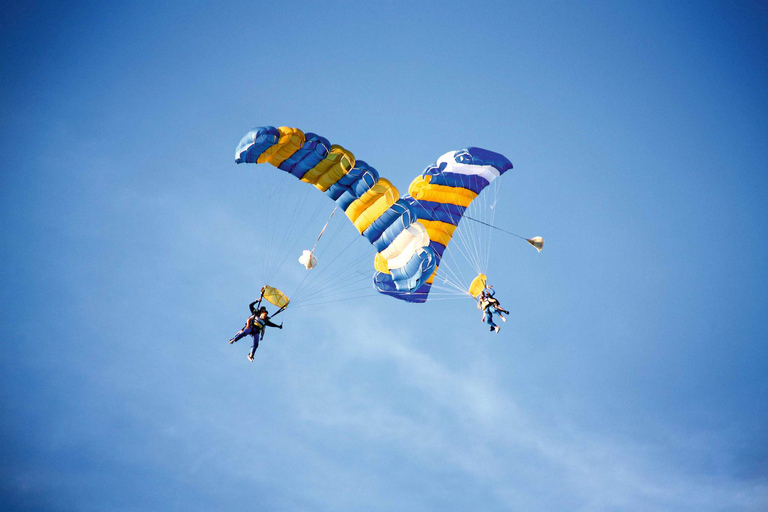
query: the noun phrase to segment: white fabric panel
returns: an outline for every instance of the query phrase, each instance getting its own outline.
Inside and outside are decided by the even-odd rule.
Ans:
[[[400,268],[405,266],[418,249],[429,245],[430,239],[426,229],[422,224],[416,222],[399,234],[387,248],[379,253],[386,259],[390,269]]]
[[[455,162],[455,157],[456,151],[451,151],[441,156],[437,162],[437,166],[441,166],[439,165],[445,162],[446,166],[443,172],[447,172],[466,175],[478,175],[484,177],[489,183],[501,175],[495,167],[488,165],[474,165]]]

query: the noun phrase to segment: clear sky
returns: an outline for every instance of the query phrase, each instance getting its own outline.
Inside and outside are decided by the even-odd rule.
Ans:
[[[768,349],[765,226],[768,220],[768,10],[762,2],[366,2],[11,2],[0,11],[0,328],[0,502],[2,510],[519,511],[759,511],[768,509]],[[516,238],[496,234],[490,256],[490,276],[511,315],[499,334],[488,333],[471,301],[436,301],[414,306],[381,296],[288,311],[284,331],[270,330],[251,364],[245,359],[247,341],[228,346],[258,289],[263,253],[274,242],[261,228],[262,174],[279,172],[269,166],[235,166],[234,148],[248,129],[263,125],[300,127],[348,148],[404,190],[413,177],[447,151],[475,145],[505,154],[516,167],[503,177],[497,225],[548,241],[541,255]]]

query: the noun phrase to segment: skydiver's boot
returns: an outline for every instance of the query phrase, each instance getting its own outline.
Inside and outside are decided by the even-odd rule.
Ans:
[[[495,330],[496,334],[497,333],[500,331],[500,327],[499,326],[495,326],[495,327],[496,328],[491,330]]]
[[[249,352],[248,356],[247,356],[249,360],[249,361],[253,362],[254,358],[254,354]]]

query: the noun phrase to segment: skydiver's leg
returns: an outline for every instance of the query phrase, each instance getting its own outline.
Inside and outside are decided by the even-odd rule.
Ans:
[[[254,356],[257,349],[259,345],[259,332],[254,332],[253,335],[253,345],[248,357],[249,360],[253,361]]]
[[[490,309],[486,309],[485,314],[485,319],[486,323],[490,326],[490,330],[492,331],[496,330],[497,327],[495,323],[493,322],[492,313]]]
[[[245,326],[228,342],[231,344],[239,340],[248,335],[252,332],[253,328],[249,328]]]
[[[500,317],[503,322],[506,322],[506,318],[501,314],[502,312],[503,311],[508,314],[509,313],[505,311],[496,306],[494,308],[494,312]]]

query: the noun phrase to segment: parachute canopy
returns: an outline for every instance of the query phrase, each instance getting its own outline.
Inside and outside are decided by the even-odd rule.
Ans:
[[[279,308],[283,309],[287,307],[290,301],[283,293],[283,292],[276,288],[267,285],[263,287],[261,291],[263,298]]]
[[[442,256],[467,208],[486,186],[513,166],[503,155],[479,148],[472,147],[446,153],[411,183],[408,195],[401,197],[397,188],[364,161],[357,160],[351,152],[338,145],[332,145],[323,137],[294,128],[265,126],[253,129],[244,136],[236,150],[236,163],[268,163],[304,182],[311,184],[336,202],[357,229],[376,249],[374,285],[379,292],[410,302],[426,301]]]
[[[409,188],[409,195],[404,198],[418,222],[426,228],[429,239],[428,248],[432,249],[438,263],[441,259],[455,231],[465,212],[475,198],[498,177],[513,167],[511,162],[503,155],[479,148],[472,147],[449,152],[440,157],[435,165],[430,166],[412,182]],[[374,278],[375,285],[380,292],[411,302],[422,302],[426,300],[434,280],[435,269],[429,279],[416,289],[404,291],[393,286],[391,277],[386,273],[379,271]]]
[[[537,236],[530,239],[526,239],[527,242],[531,245],[536,248],[538,252],[541,252],[542,248],[543,248],[544,240],[542,237]]]
[[[468,293],[473,297],[477,298],[480,294],[486,287],[487,277],[485,274],[480,274],[474,278],[469,287]]]

